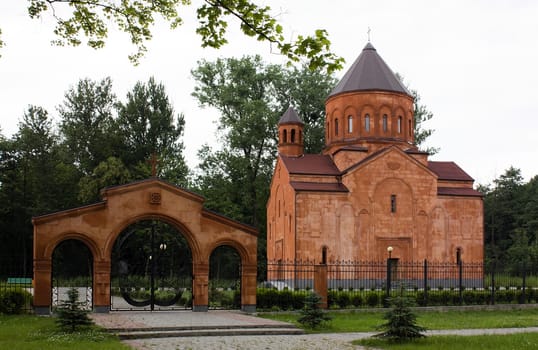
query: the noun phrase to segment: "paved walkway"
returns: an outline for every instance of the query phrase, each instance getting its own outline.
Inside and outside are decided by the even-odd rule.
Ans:
[[[286,350],[311,350],[340,349],[345,350],[352,349],[356,350],[364,348],[350,344],[352,340],[373,336],[374,333],[326,333],[324,334],[291,335],[235,336],[186,337],[131,340],[123,341],[136,349],[145,350],[230,350],[234,349],[259,350],[281,349]],[[109,314],[93,314],[92,316],[97,323],[106,328],[112,329],[175,327],[215,327],[224,326],[281,325],[285,323],[251,316],[240,312],[226,311],[211,311],[204,313],[186,311],[176,312],[113,312]],[[538,332],[538,327],[530,327],[528,328],[474,329],[455,330],[427,331],[428,335],[472,335],[495,334],[507,334],[529,332]]]

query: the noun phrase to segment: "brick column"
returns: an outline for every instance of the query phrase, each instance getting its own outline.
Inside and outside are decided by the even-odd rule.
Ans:
[[[199,312],[203,312],[208,311],[208,297],[209,265],[206,263],[194,263],[193,270],[193,301],[192,299],[193,307],[193,311]]]
[[[94,262],[93,285],[93,305],[94,311],[99,313],[103,312],[105,313],[110,311],[110,280],[111,262],[106,260]]]
[[[51,281],[52,273],[52,263],[51,259],[34,259],[34,295],[33,302],[35,313],[39,315],[48,315],[51,311],[51,298],[52,300],[51,291],[52,285]]]
[[[328,308],[327,296],[328,294],[327,266],[327,265],[322,264],[314,266],[314,290],[321,298],[320,307],[326,309]]]
[[[256,311],[256,285],[257,267],[254,263],[254,265],[245,265],[242,267],[241,286],[241,311],[252,313]]]

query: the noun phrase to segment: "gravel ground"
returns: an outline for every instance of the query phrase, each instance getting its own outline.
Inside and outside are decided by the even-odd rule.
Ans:
[[[281,350],[326,350],[331,349],[340,350],[352,350],[363,349],[363,347],[351,345],[351,341],[363,337],[369,336],[371,334],[363,333],[333,333],[329,334],[291,335],[259,336],[237,336],[215,337],[191,337],[133,340],[123,341],[136,349],[143,350],[230,350],[234,349],[255,350],[270,350],[274,349]]]

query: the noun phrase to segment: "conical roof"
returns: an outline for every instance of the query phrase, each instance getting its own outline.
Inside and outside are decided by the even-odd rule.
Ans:
[[[278,123],[279,125],[284,124],[299,124],[304,125],[304,124],[295,110],[290,106],[284,114],[283,114]]]
[[[352,91],[374,90],[391,91],[411,95],[404,85],[399,80],[389,67],[378,54],[376,50],[369,41],[359,56],[334,89],[329,96]]]

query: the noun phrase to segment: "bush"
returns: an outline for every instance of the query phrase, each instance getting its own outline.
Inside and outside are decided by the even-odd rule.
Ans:
[[[89,311],[82,309],[83,302],[78,302],[78,296],[79,294],[77,288],[73,287],[68,290],[68,300],[63,302],[59,308],[56,311],[58,318],[57,323],[61,329],[70,332],[75,332],[79,328],[87,327],[93,324],[93,321],[88,317]]]
[[[351,305],[351,299],[348,293],[342,291],[338,293],[337,298],[337,304],[338,304],[340,308],[345,308],[349,305]]]
[[[27,291],[23,289],[18,288],[0,292],[0,313],[9,314],[21,314],[25,306],[30,304],[32,298],[31,294]]]
[[[353,306],[358,307],[362,306],[363,300],[360,294],[354,294],[351,298],[351,302]]]
[[[304,306],[301,312],[301,316],[298,320],[298,322],[312,329],[317,328],[323,323],[331,320],[332,318],[323,311],[320,307],[321,301],[321,297],[313,292],[308,294],[304,300]]]
[[[379,303],[379,296],[377,292],[371,292],[367,294],[366,301],[367,305],[371,307],[377,307]]]
[[[416,315],[410,310],[411,303],[411,299],[401,296],[393,298],[388,298],[393,308],[385,314],[384,319],[388,321],[377,328],[385,331],[375,335],[377,337],[389,339],[389,341],[400,342],[406,341],[426,336],[422,332],[426,331],[424,328],[416,324]]]

